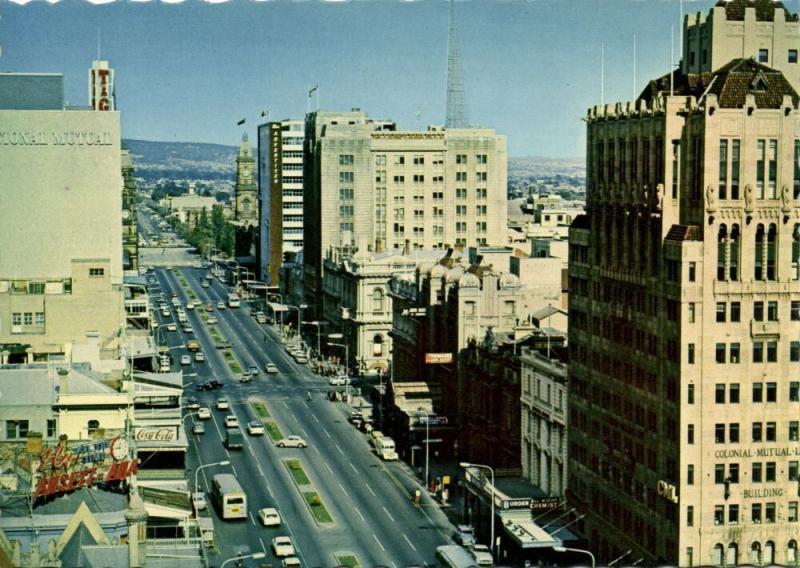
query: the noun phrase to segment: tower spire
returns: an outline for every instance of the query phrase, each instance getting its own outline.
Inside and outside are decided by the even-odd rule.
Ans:
[[[461,66],[456,39],[453,14],[454,10],[454,1],[450,0],[449,7],[447,79],[446,117],[445,126],[449,128],[466,128],[468,124],[467,112],[464,94],[464,88],[461,73]]]

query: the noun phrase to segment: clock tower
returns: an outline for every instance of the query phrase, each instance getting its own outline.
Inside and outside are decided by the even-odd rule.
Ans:
[[[235,218],[236,224],[243,228],[257,226],[259,217],[258,212],[257,187],[254,178],[254,160],[251,148],[248,142],[248,135],[244,132],[237,157],[237,174],[235,192]]]

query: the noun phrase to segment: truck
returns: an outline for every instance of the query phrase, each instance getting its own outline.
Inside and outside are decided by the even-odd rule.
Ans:
[[[196,352],[200,350],[200,344],[198,340],[192,339],[193,340],[188,340],[186,346],[188,351],[192,352]]]
[[[226,447],[229,449],[241,449],[243,446],[243,435],[242,431],[238,428],[228,428],[226,432]]]
[[[399,456],[396,450],[395,443],[391,438],[382,435],[375,443],[376,452],[383,460],[388,461],[397,460]]]

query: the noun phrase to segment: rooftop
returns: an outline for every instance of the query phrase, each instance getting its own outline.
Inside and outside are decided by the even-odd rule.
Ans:
[[[783,9],[786,21],[798,21],[798,14],[792,14],[784,6],[782,2],[774,0],[719,0],[715,6],[725,8],[726,19],[733,21],[744,21],[747,8],[755,8],[756,21],[774,21],[775,10]]]

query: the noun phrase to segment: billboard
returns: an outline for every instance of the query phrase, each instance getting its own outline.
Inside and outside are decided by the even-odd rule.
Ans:
[[[425,364],[449,364],[453,362],[453,357],[452,353],[425,353]]]

